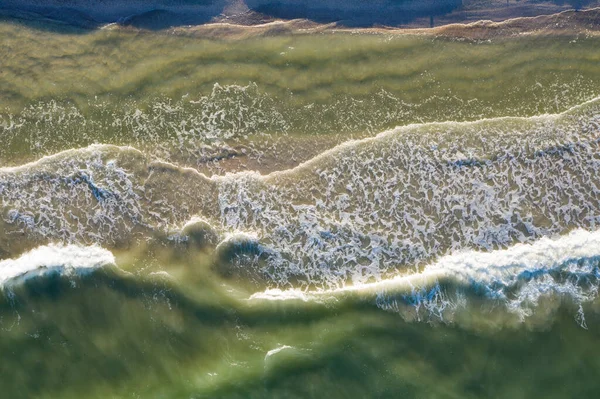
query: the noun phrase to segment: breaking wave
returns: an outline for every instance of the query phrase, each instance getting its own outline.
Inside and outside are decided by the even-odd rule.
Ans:
[[[597,297],[600,277],[600,231],[575,230],[558,238],[545,237],[531,244],[517,244],[507,249],[488,252],[467,251],[445,256],[427,266],[420,272],[401,275],[374,283],[358,284],[331,290],[308,291],[271,289],[253,294],[250,300],[287,300],[320,301],[355,294],[363,296],[376,295],[377,306],[385,310],[399,311],[402,306],[426,310],[429,316],[434,315],[442,319],[445,311],[467,306],[465,290],[473,290],[484,297],[501,303],[510,311],[524,318],[529,316],[542,298],[554,295],[567,298],[579,306],[581,322],[585,323],[581,306]],[[453,298],[440,284],[458,284],[459,288]]]
[[[56,273],[64,275],[68,275],[74,273],[86,273],[101,267],[115,264],[115,258],[111,252],[98,246],[90,246],[68,245],[64,246],[58,245],[49,245],[36,248],[26,253],[15,259],[0,260],[0,286],[5,286],[26,280],[32,278]]]
[[[21,167],[0,169],[0,194],[4,240],[10,243],[23,236],[35,247],[49,242],[83,245],[121,245],[163,234],[176,243],[193,240],[212,252],[216,269],[227,275],[241,271],[261,278],[252,280],[263,289],[297,290],[302,293],[318,290],[328,291],[386,281],[398,275],[447,277],[450,269],[458,279],[461,261],[466,263],[463,278],[468,279],[475,267],[469,257],[480,263],[506,265],[504,269],[485,267],[486,273],[504,271],[515,280],[485,281],[492,294],[497,286],[501,293],[522,279],[519,269],[523,265],[498,262],[496,258],[524,248],[537,253],[535,245],[551,245],[546,237],[568,237],[571,230],[595,231],[600,220],[600,151],[598,137],[600,126],[600,100],[595,99],[561,114],[521,118],[499,118],[468,122],[432,123],[400,127],[363,140],[346,142],[295,168],[266,175],[248,172],[209,177],[193,169],[163,162],[135,148],[97,145],[64,152]],[[520,289],[524,297],[505,297],[515,303],[534,302],[538,291],[556,286],[544,279],[553,278],[557,262],[580,267],[592,265],[593,253],[587,262],[545,259],[545,270]],[[430,265],[453,260],[455,267],[447,263],[435,270]],[[459,262],[457,252],[470,254]]]

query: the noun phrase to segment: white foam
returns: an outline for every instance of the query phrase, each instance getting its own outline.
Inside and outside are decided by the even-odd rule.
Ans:
[[[293,174],[305,169],[316,166],[325,159],[335,157],[340,153],[354,149],[368,143],[373,143],[391,136],[396,136],[413,130],[431,127],[445,127],[449,128],[464,127],[477,127],[486,123],[511,122],[533,122],[554,121],[574,113],[590,105],[600,102],[600,96],[585,101],[559,113],[551,114],[547,113],[528,117],[510,116],[505,116],[463,121],[454,121],[450,120],[437,122],[413,123],[399,126],[379,132],[378,134],[360,139],[350,139],[324,151],[290,169],[278,170],[265,174],[255,171],[246,170],[234,172],[228,172],[224,175],[216,174],[209,176],[190,166],[180,166],[165,160],[155,161],[156,164],[162,164],[176,168],[182,171],[193,173],[204,179],[218,182],[249,177],[263,180],[267,182],[280,177]]]
[[[483,124],[493,122],[521,122],[528,121],[533,122],[554,121],[600,101],[600,96],[598,96],[576,105],[560,113],[552,114],[543,114],[527,117],[522,117],[506,116],[490,118],[483,118],[471,121],[448,121],[436,122],[416,123],[399,126],[388,130],[383,131],[374,136],[353,140],[349,140],[342,143],[321,153],[314,157],[290,169],[279,171],[275,171],[261,177],[266,180],[272,179],[296,172],[319,164],[321,161],[330,157],[334,157],[341,152],[358,147],[366,143],[376,142],[387,137],[399,135],[408,131],[430,127],[445,127],[450,128],[459,126],[462,127],[476,127]]]
[[[240,257],[240,266],[260,268],[274,287],[320,287],[324,288],[341,287],[352,281],[355,287],[368,287],[368,281],[387,279],[410,266],[439,261],[419,273],[377,283],[376,287],[387,284],[410,286],[449,277],[475,283],[479,277],[470,274],[486,274],[494,280],[483,284],[502,284],[521,264],[504,265],[505,270],[486,268],[480,264],[494,262],[475,250],[503,248],[519,240],[530,242],[544,235],[563,234],[574,227],[593,229],[599,221],[597,178],[600,167],[596,160],[597,128],[600,116],[593,106],[581,119],[577,113],[561,119],[567,113],[526,118],[499,118],[470,122],[452,122],[412,125],[382,133],[375,138],[345,143],[296,168],[286,171],[293,179],[270,179],[278,174],[263,176],[254,171],[210,178],[218,197],[219,214],[213,205],[199,211],[200,217],[210,217],[222,240],[216,251],[241,246],[264,255],[259,264],[253,256]],[[188,206],[167,195],[155,202],[143,200],[157,194],[161,189],[139,182],[138,170],[118,169],[102,153],[89,159],[49,163],[54,169],[51,174],[27,173],[17,182],[9,175],[0,189],[7,213],[4,221],[20,231],[66,242],[106,242],[120,234],[129,234],[137,226],[159,229],[189,221]],[[289,296],[304,299],[305,291],[270,291],[260,294],[271,299]],[[462,167],[453,163],[475,159],[482,159],[482,167]],[[449,257],[441,257],[457,249],[471,250],[463,260],[458,252]],[[109,201],[95,199],[96,192],[114,194]],[[434,126],[437,130],[424,136],[417,128]],[[465,268],[464,261],[472,261],[471,254],[481,262]],[[195,171],[185,178],[207,177]],[[540,124],[521,126],[522,121],[536,121]],[[158,108],[171,113],[166,103]],[[455,130],[470,125],[469,132]],[[85,179],[72,180],[83,172]],[[537,155],[548,150],[553,156]],[[0,172],[17,171],[0,168]],[[105,148],[90,146],[90,150]]]
[[[574,228],[594,230],[599,221],[597,178],[600,167],[596,160],[598,112],[597,107],[589,107],[584,116],[577,113],[540,116],[532,118],[500,118],[476,122],[427,124],[437,128],[430,132],[406,130],[383,133],[375,139],[349,142],[323,154],[324,158],[302,171],[291,169],[286,179],[275,179],[246,172],[217,179],[222,231],[258,231],[267,264],[260,270],[273,282],[272,287],[293,287],[333,289],[352,283],[356,286],[366,282],[385,280],[414,265],[420,267],[457,251],[490,251],[508,247],[518,242],[531,243],[544,236],[563,235]],[[409,277],[406,286],[415,278],[433,280],[441,273],[437,271]],[[267,292],[260,295],[282,297],[280,292]],[[301,296],[287,292],[283,296]]]
[[[0,167],[0,173],[4,174],[21,172],[31,170],[46,164],[66,159],[75,159],[84,154],[90,154],[99,153],[111,150],[114,151],[131,151],[139,154],[143,154],[141,151],[131,146],[120,146],[109,144],[93,144],[82,148],[75,148],[64,150],[54,154],[44,156],[34,161],[20,165],[5,167]]]
[[[266,355],[265,356],[265,361],[270,357],[284,350],[291,349],[295,349],[291,346],[285,345],[279,347],[268,351]]]
[[[173,279],[172,275],[165,271],[155,271],[157,272],[152,272],[148,275],[150,276],[164,278],[169,279]]]
[[[530,284],[525,284],[507,304],[515,310],[528,301],[535,305],[539,297],[548,293],[569,295],[581,301],[593,299],[575,290],[572,282],[561,283],[553,279],[548,273],[555,271],[563,271],[573,276],[584,277],[596,277],[597,272],[589,261],[600,256],[600,231],[588,231],[580,229],[554,239],[545,237],[531,244],[516,244],[507,249],[488,252],[466,251],[442,257],[436,262],[425,267],[421,272],[403,275],[373,283],[357,284],[336,289],[307,291],[271,289],[253,294],[249,299],[276,300],[313,300],[333,295],[354,292],[365,294],[375,294],[392,291],[414,291],[414,287],[432,285],[441,279],[448,279],[469,286],[484,287],[488,294],[498,299],[506,299],[506,291],[522,279],[532,279]],[[536,281],[535,276],[541,276]]]
[[[465,283],[494,284],[509,286],[515,283],[519,276],[524,273],[545,273],[563,267],[570,261],[578,261],[600,256],[600,231],[591,232],[579,229],[556,239],[544,237],[531,244],[516,244],[505,250],[492,251],[487,253],[483,252],[469,251],[444,257],[434,264],[425,268],[424,272],[434,274],[444,274]]]
[[[293,300],[301,300],[306,302],[314,298],[315,294],[321,294],[321,291],[315,292],[305,292],[301,290],[295,289],[282,290],[280,289],[268,289],[268,290],[261,292],[254,293],[249,299],[260,299],[276,301]]]
[[[60,245],[48,245],[36,248],[26,253],[15,259],[9,259],[0,261],[0,285],[3,286],[10,283],[44,275],[48,273],[58,273],[68,275],[75,272],[88,272],[107,265],[113,265],[116,263],[113,254],[109,251],[98,246]]]
[[[218,252],[231,245],[235,245],[254,244],[258,245],[259,241],[259,237],[257,233],[253,232],[236,231],[225,235],[223,240],[216,245],[216,251]]]

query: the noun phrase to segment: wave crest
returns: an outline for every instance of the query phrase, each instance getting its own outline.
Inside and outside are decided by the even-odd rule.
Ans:
[[[60,245],[46,245],[34,249],[26,253],[15,259],[0,260],[0,286],[3,286],[52,273],[56,273],[66,275],[73,273],[85,273],[104,266],[116,264],[115,258],[111,252],[98,246]]]

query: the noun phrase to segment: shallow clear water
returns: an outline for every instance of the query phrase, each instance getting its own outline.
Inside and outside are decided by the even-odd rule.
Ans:
[[[598,134],[600,130],[600,38],[592,33],[511,35],[479,40],[394,33],[320,32],[229,38],[128,30],[115,27],[83,32],[70,27],[28,26],[7,19],[0,23],[0,285],[0,391],[13,398],[141,397],[145,398],[352,397],[594,397],[597,371],[600,195]]]

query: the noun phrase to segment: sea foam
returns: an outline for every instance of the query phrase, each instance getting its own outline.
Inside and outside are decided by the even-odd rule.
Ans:
[[[468,289],[474,289],[488,298],[505,304],[508,310],[524,318],[531,315],[531,309],[537,305],[541,297],[552,295],[566,297],[580,305],[597,297],[600,274],[600,231],[589,231],[578,229],[563,236],[554,238],[544,237],[532,243],[518,243],[509,248],[487,252],[468,250],[442,257],[419,272],[401,275],[374,283],[357,284],[336,289],[307,291],[271,289],[253,294],[250,300],[291,300],[316,301],[351,293],[356,293],[364,296],[373,295],[377,297],[377,306],[385,310],[393,310],[399,308],[398,293],[405,304],[426,308],[432,313],[439,313],[449,306],[456,307],[461,304],[447,300],[439,282],[452,282]]]
[[[67,275],[74,273],[85,273],[107,265],[113,265],[116,263],[113,254],[109,251],[98,246],[60,245],[49,245],[36,248],[26,253],[15,259],[0,260],[0,286],[4,286],[31,278],[45,275],[49,273],[57,273]]]
[[[152,162],[152,157],[126,147],[94,146],[51,157],[27,167],[0,169],[0,198],[8,237],[40,237],[54,242],[108,245],[131,239],[136,234],[166,233],[196,215],[199,221],[172,238],[176,241],[194,238],[203,247],[214,251],[219,264],[237,262],[231,273],[256,276],[270,288],[331,289],[390,279],[399,274],[417,271],[443,257],[463,251],[487,252],[509,248],[518,243],[531,243],[545,236],[561,236],[576,228],[594,231],[600,223],[599,153],[600,99],[595,99],[561,114],[522,118],[499,118],[469,122],[453,122],[412,125],[382,133],[375,138],[345,143],[294,169],[265,176],[251,171],[211,178],[164,162]]]

